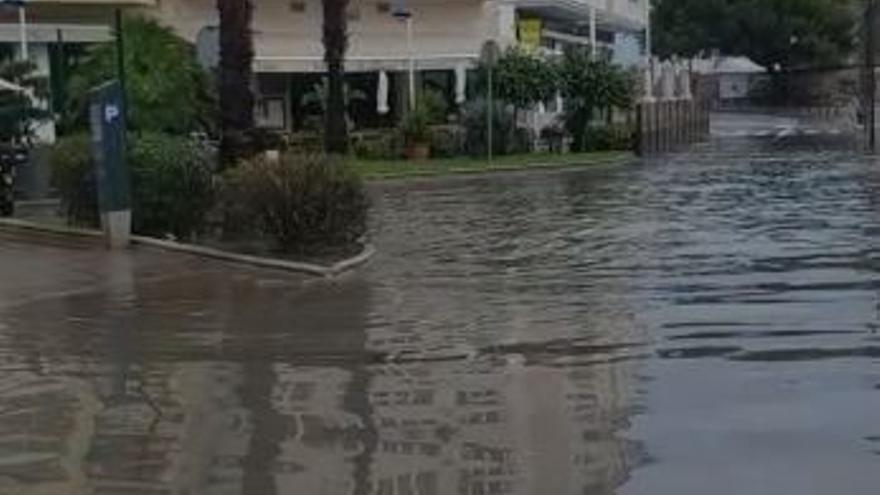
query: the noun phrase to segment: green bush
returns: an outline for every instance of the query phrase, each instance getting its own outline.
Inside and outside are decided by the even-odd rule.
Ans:
[[[555,97],[558,83],[556,69],[558,65],[549,58],[543,57],[533,52],[517,47],[510,47],[502,54],[494,68],[494,81],[495,95],[500,99],[514,106],[515,111],[531,108],[538,103]],[[481,73],[485,73],[485,67],[482,67]],[[487,77],[481,74],[481,78]]]
[[[90,137],[86,134],[75,134],[59,139],[50,152],[49,160],[52,172],[52,184],[57,190],[60,196],[63,210],[70,224],[82,226],[97,227],[99,223],[97,200],[97,193],[90,149]]]
[[[542,129],[540,133],[540,138],[546,145],[549,151],[555,153],[560,153],[564,151],[564,145],[566,136],[566,132],[563,125],[551,125]]]
[[[256,222],[261,233],[275,240],[278,248],[288,254],[311,255],[323,254],[355,246],[366,231],[368,201],[363,183],[357,172],[339,157],[309,156],[286,154],[276,161],[257,158],[227,172],[228,195],[227,204],[236,205],[236,215],[247,215]]]
[[[535,135],[533,131],[527,128],[517,127],[514,132],[510,153],[529,153],[534,151],[534,147]]]
[[[418,105],[408,112],[401,121],[399,126],[399,130],[406,144],[420,144],[429,143],[430,139],[431,116],[426,105]]]
[[[436,158],[446,158],[460,156],[464,150],[464,135],[460,128],[456,126],[439,126],[431,129],[431,145],[432,155]]]
[[[205,146],[186,138],[154,133],[145,133],[133,140],[128,153],[128,162],[132,177],[133,229],[140,234],[160,236],[172,235],[178,238],[191,238],[202,230],[207,215],[214,202],[214,185],[213,181],[214,159],[212,152]]]
[[[437,90],[428,88],[423,91],[419,96],[416,103],[418,108],[423,109],[430,124],[442,124],[446,122],[446,118],[449,110],[449,105],[441,92]]]
[[[585,151],[587,146],[586,141],[590,125],[600,111],[616,109],[629,110],[635,102],[635,79],[634,74],[602,58],[596,58],[589,50],[582,47],[569,47],[558,67],[561,94],[565,97],[564,125],[572,140],[571,147],[573,151]]]
[[[289,146],[285,132],[270,129],[256,128],[249,132],[250,145],[255,153],[270,151],[286,151]]]
[[[186,138],[153,133],[131,136],[128,149],[127,160],[131,171],[133,228],[136,233],[163,236],[171,234],[179,238],[190,238],[201,230],[206,216],[213,203],[213,153],[203,145]],[[53,185],[58,189],[68,221],[73,225],[99,226],[96,185],[88,135],[80,134],[59,139],[50,156]]]
[[[463,109],[462,120],[465,130],[465,150],[472,155],[485,155],[487,151],[488,136],[487,129],[487,111],[488,106],[485,99],[478,99],[468,103]],[[505,103],[495,101],[493,116],[493,152],[497,155],[503,155],[513,152],[516,147],[515,125],[513,113]]]
[[[613,124],[597,127],[591,127],[586,130],[584,141],[584,147],[583,151],[628,151],[634,149],[634,131],[631,125],[623,124]]]
[[[356,157],[360,159],[369,160],[391,160],[399,158],[402,153],[402,138],[399,132],[384,132],[374,135],[358,135],[357,133],[353,135],[353,150]]]
[[[124,18],[125,61],[129,128],[141,131],[152,131],[178,134],[196,131],[211,131],[217,119],[217,108],[211,76],[198,64],[195,48],[169,28],[141,15]],[[64,103],[65,111],[61,124],[64,129],[85,129],[88,125],[88,110],[89,92],[93,88],[117,76],[117,53],[114,43],[98,43],[90,46],[71,72],[66,91],[70,98]]]
[[[431,126],[445,123],[446,114],[448,110],[448,105],[441,93],[435,90],[428,89],[421,93],[417,98],[415,108],[408,110],[398,125],[398,130],[406,144],[430,144],[432,136]]]

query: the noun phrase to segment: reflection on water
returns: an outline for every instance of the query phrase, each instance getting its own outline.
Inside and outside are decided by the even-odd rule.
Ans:
[[[360,277],[332,283],[309,283],[250,272],[227,276],[216,266],[191,267],[190,274],[168,280],[118,276],[139,271],[136,258],[102,290],[84,292],[7,309],[0,344],[5,369],[16,371],[2,378],[0,415],[27,418],[30,429],[4,419],[0,455],[0,494],[63,493],[362,494],[531,493],[546,487],[557,493],[611,493],[638,460],[638,446],[616,435],[626,427],[634,385],[631,367],[602,363],[565,365],[556,361],[565,356],[604,357],[606,348],[573,341],[488,346],[463,356],[444,350],[431,357],[404,352],[414,346],[416,331],[407,339],[379,326],[372,285]]]
[[[360,494],[364,495],[702,493],[711,485],[714,493],[834,493],[827,479],[847,479],[854,492],[866,493],[875,466],[880,375],[869,368],[878,358],[877,313],[880,175],[877,168],[844,152],[780,150],[754,146],[721,146],[656,163],[572,172],[379,185],[375,189],[375,237],[382,254],[363,272],[336,281],[312,281],[275,273],[246,270],[147,250],[114,255],[48,238],[35,245],[5,233],[0,242],[0,494]],[[761,479],[761,491],[739,481]],[[785,475],[799,468],[818,477]]]
[[[490,365],[382,366],[371,369],[206,363],[172,367],[171,373],[151,375],[150,380],[167,388],[149,387],[161,402],[161,419],[137,395],[102,402],[86,384],[23,380],[29,394],[22,398],[4,388],[3,459],[0,469],[10,493],[324,493],[434,494],[533,493],[549,488],[554,493],[610,493],[637,460],[636,445],[616,437],[614,432],[626,426],[613,387],[630,379],[609,367],[575,370],[518,367],[502,370]]]

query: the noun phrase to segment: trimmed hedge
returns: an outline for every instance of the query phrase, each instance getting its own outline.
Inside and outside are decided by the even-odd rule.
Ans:
[[[96,186],[90,147],[90,137],[86,134],[75,134],[59,139],[50,152],[49,159],[52,171],[51,182],[60,194],[63,211],[71,225],[97,227],[99,223]]]
[[[584,139],[584,147],[583,151],[630,151],[635,149],[635,131],[632,125],[624,124],[611,124],[595,127],[589,127],[586,131]]]
[[[367,230],[368,199],[361,177],[343,158],[286,154],[274,161],[260,156],[226,173],[227,197],[225,204],[232,208],[231,215],[237,218],[251,221],[261,234],[274,240],[277,248],[284,253],[302,255],[326,254],[331,251],[350,248],[358,243]]]
[[[145,133],[130,136],[127,157],[132,179],[132,200],[133,230],[139,234],[188,238],[198,235],[204,227],[206,217],[213,204],[215,191],[213,176],[215,159],[213,151],[205,145],[186,138],[157,133]],[[53,185],[58,189],[66,216],[70,224],[97,227],[99,223],[95,177],[88,135],[78,134],[59,139],[50,156]]]
[[[188,239],[202,233],[207,215],[214,203],[214,158],[212,150],[205,145],[185,138],[157,133],[144,133],[134,139],[128,151],[128,160],[132,181],[133,229],[136,233],[162,237],[171,235],[177,238]]]

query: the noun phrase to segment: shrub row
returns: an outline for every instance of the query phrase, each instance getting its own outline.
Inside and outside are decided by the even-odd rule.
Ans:
[[[466,155],[483,156],[487,151],[487,106],[484,100],[477,99],[463,106],[460,123],[456,125],[435,125],[430,128],[429,139],[432,158],[442,158]],[[536,138],[530,130],[514,126],[514,114],[510,106],[498,102],[493,113],[493,154],[500,155],[533,151]],[[627,123],[589,125],[584,130],[580,151],[626,151],[634,149],[634,127]],[[397,130],[354,136],[353,151],[358,158],[370,160],[392,160],[403,158],[405,140]],[[553,151],[562,151],[562,143],[572,136],[561,123],[544,129],[539,138]]]
[[[225,175],[228,222],[251,222],[250,231],[274,239],[279,250],[300,255],[310,255],[324,251],[356,245],[366,232],[368,201],[361,178],[343,159],[318,155],[309,156],[286,154],[276,161],[260,157],[231,170]]]
[[[211,147],[190,139],[162,134],[149,133],[132,136],[126,153],[132,177],[132,202],[133,230],[139,234],[192,240],[206,235],[221,236],[227,240],[239,236],[257,237],[272,243],[279,251],[300,255],[313,255],[352,247],[366,232],[367,198],[361,178],[345,161],[325,157],[285,154],[276,161],[257,158],[219,175],[215,171],[216,153]],[[69,223],[85,226],[97,226],[99,222],[95,179],[87,135],[76,135],[60,139],[52,153],[53,182],[61,197]],[[219,233],[209,227],[209,218],[224,218]]]
[[[158,133],[144,133],[131,136],[127,150],[127,162],[131,171],[133,228],[136,233],[164,237],[190,238],[199,234],[205,218],[213,203],[214,185],[213,175],[214,157],[209,147],[192,140]],[[50,156],[53,184],[60,194],[65,214],[71,224],[93,227],[99,225],[96,179],[90,149],[89,137],[83,133],[63,138],[57,143]]]

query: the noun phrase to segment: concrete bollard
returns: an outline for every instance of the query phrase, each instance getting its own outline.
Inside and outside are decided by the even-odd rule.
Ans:
[[[132,221],[131,210],[123,210],[121,211],[109,211],[101,213],[101,221],[102,229],[105,235],[108,247],[112,249],[123,249],[128,247],[131,243]]]

